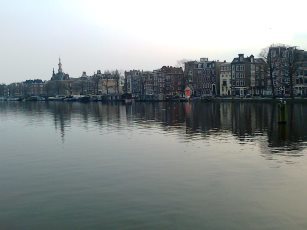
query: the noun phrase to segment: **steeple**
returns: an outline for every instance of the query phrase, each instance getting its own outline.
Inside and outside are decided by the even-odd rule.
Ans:
[[[58,73],[62,73],[63,72],[62,69],[61,59],[59,57],[59,62],[58,67],[59,65],[58,72]]]

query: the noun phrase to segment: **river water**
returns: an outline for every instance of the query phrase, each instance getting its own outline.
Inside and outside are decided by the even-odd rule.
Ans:
[[[278,105],[267,103],[136,103],[131,105],[90,103],[0,102],[0,229],[307,229],[307,104],[287,104],[287,124],[277,125]]]

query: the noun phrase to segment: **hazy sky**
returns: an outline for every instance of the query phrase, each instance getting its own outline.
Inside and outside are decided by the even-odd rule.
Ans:
[[[0,62],[1,69],[0,82],[7,83],[36,78],[50,79],[53,66],[57,72],[58,57],[61,56],[64,72],[69,73],[71,77],[80,77],[83,70],[90,74],[99,69],[103,70],[111,70],[116,68],[121,70],[138,69],[150,70],[159,68],[163,65],[176,65],[179,59],[198,59],[202,57],[230,61],[239,53],[258,55],[261,49],[273,43],[283,43],[297,46],[307,50],[306,0],[285,1],[281,0],[231,0],[208,1],[194,0],[179,1],[163,0],[114,0],[110,1],[96,0],[0,0]]]

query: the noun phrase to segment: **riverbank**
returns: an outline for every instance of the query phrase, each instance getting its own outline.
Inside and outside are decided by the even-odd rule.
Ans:
[[[71,102],[81,102],[85,103],[90,102],[106,102],[104,103],[113,102],[122,102],[128,104],[139,102],[279,102],[281,99],[290,103],[293,102],[307,102],[307,98],[296,97],[294,98],[280,98],[256,97],[245,98],[237,97],[232,97],[234,98],[226,97],[202,98],[197,97],[188,99],[184,98],[172,99],[163,100],[147,99],[148,100],[140,99],[133,99],[128,101],[118,96],[116,97],[112,97],[108,98],[108,97],[99,96],[93,95],[95,96],[77,96],[71,97],[73,96],[64,97],[66,96],[46,97],[34,96],[25,98],[19,97],[0,97],[0,101],[18,101],[22,102],[31,101],[44,101]]]

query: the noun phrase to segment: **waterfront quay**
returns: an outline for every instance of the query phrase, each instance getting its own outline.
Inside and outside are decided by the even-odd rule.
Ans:
[[[209,60],[209,58],[201,58],[197,61],[186,61],[180,66],[165,66],[151,71],[137,70],[129,70],[122,73],[118,70],[106,71],[96,70],[92,76],[83,71],[80,77],[72,77],[63,71],[61,59],[59,59],[57,73],[53,68],[50,80],[33,79],[9,84],[0,84],[0,97],[4,100],[52,100],[75,101],[112,101],[125,100],[148,101],[169,101],[202,100],[217,100],[221,98],[227,100],[265,100],[269,98],[287,98],[296,99],[307,98],[307,51],[296,49],[298,48],[279,45],[275,46],[271,45],[261,58],[250,55],[238,54],[231,62],[215,60]]]
[[[257,102],[277,102],[284,101],[292,103],[299,102],[307,102],[307,98],[303,97],[296,97],[292,98],[286,97],[282,98],[260,97],[249,97],[245,98],[241,97],[192,97],[188,98],[184,97],[178,98],[157,99],[153,98],[133,99],[128,99],[123,95],[115,95],[110,96],[102,95],[72,95],[70,96],[64,96],[44,97],[40,96],[20,97],[0,97],[0,101],[13,102],[11,101],[22,102],[33,102],[38,101],[53,102],[51,101],[60,102],[81,102],[85,103],[90,102],[100,102],[104,103],[113,102],[122,102],[128,104],[139,102],[191,102],[189,103],[198,102]]]

